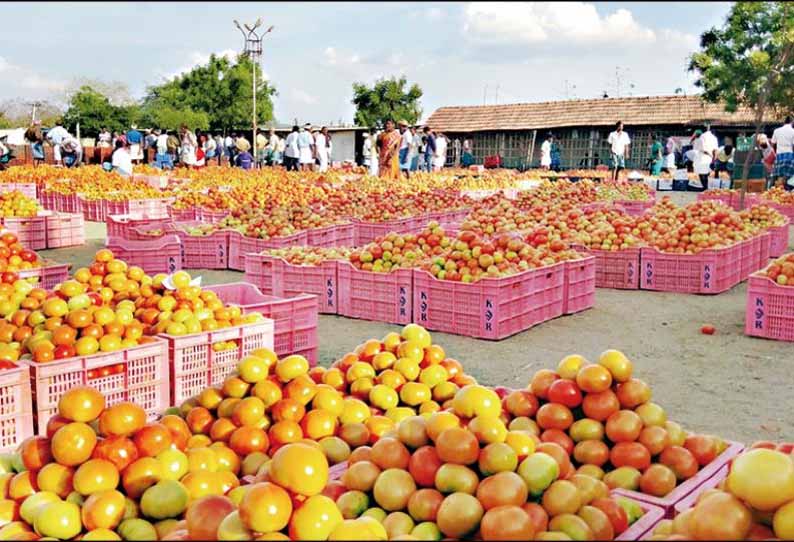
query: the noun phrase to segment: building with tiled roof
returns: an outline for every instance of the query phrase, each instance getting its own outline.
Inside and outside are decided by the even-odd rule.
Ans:
[[[558,140],[563,167],[589,167],[608,163],[609,149],[605,140],[617,121],[621,120],[632,139],[630,167],[643,167],[649,155],[649,150],[654,137],[688,136],[697,128],[709,123],[722,144],[725,135],[733,138],[752,130],[754,117],[750,109],[742,108],[732,113],[726,111],[722,105],[706,103],[698,96],[661,96],[570,100],[560,101],[496,105],[440,107],[425,122],[436,131],[444,133],[452,140],[470,139],[476,162],[481,163],[484,157],[499,154],[507,167],[524,167],[538,164],[540,145],[548,132],[552,132]]]

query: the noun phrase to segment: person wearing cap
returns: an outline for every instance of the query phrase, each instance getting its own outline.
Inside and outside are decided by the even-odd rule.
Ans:
[[[324,172],[328,170],[329,158],[329,139],[327,127],[323,126],[320,131],[314,135],[314,140],[319,169],[320,172]]]
[[[299,131],[297,145],[298,143],[300,169],[303,171],[310,171],[313,169],[313,165],[315,158],[315,146],[311,130],[312,126],[311,123],[306,123],[300,133]]]

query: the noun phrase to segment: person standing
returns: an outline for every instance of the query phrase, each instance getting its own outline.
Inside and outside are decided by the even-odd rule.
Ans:
[[[435,145],[436,143],[436,152],[434,157],[433,170],[438,171],[445,167],[447,158],[447,152],[449,141],[445,134],[439,132],[436,138]]]
[[[416,126],[410,126],[411,142],[409,150],[410,164],[410,171],[413,172],[417,171],[419,163],[421,146],[422,146],[422,139],[421,135],[417,134]]]
[[[703,190],[708,189],[708,178],[711,172],[711,165],[714,160],[718,146],[717,139],[711,131],[708,125],[705,129],[693,143],[693,149],[695,152],[693,163],[694,171],[699,177]]]
[[[461,163],[464,168],[467,168],[474,164],[474,158],[472,150],[472,143],[471,139],[466,138],[463,142]]]
[[[263,167],[265,165],[266,157],[266,152],[268,141],[264,134],[261,130],[257,130],[257,133],[255,138],[256,160],[256,167],[259,168]]]
[[[717,174],[724,171],[731,175],[734,169],[734,153],[735,149],[730,139],[726,138],[724,145],[718,148],[714,164],[714,172]]]
[[[34,165],[41,163],[45,160],[45,156],[43,144],[44,138],[41,129],[41,120],[35,120],[23,135],[25,139],[30,142],[32,156]]]
[[[436,137],[432,130],[429,126],[425,126],[423,130],[425,137],[425,152],[423,158],[423,170],[429,173],[433,171],[433,162],[436,151]]]
[[[186,167],[193,167],[196,163],[196,154],[197,142],[195,134],[183,124],[181,127],[181,138],[180,163]]]
[[[317,157],[319,164],[319,172],[327,172],[329,159],[328,146],[328,132],[327,127],[323,126],[320,131],[316,135],[314,139]]]
[[[664,163],[663,146],[661,142],[661,138],[657,135],[652,145],[650,151],[650,174],[654,176],[660,175]]]
[[[676,169],[676,145],[675,141],[671,135],[667,140],[665,146],[664,169],[671,173]]]
[[[629,136],[623,129],[623,125],[622,121],[617,121],[615,130],[609,134],[607,141],[611,147],[611,154],[613,166],[613,179],[618,180],[619,172],[626,167],[626,155],[629,154],[629,149],[631,141]]]
[[[166,144],[167,153],[173,165],[176,165],[177,161],[180,144],[180,141],[176,134],[171,133],[167,135]]]
[[[276,134],[274,128],[271,128],[267,144],[265,150],[266,160],[266,164],[270,166],[274,165],[276,162],[276,158],[280,141],[279,137]]]
[[[112,136],[110,132],[107,128],[103,128],[98,136],[98,147],[103,148],[111,148],[112,140]]]
[[[300,151],[298,146],[299,128],[296,124],[285,140],[284,160],[287,171],[298,171],[298,167],[300,155]]]
[[[158,128],[155,132],[157,136],[155,143],[156,154],[155,161],[155,166],[164,169],[173,169],[173,159],[170,155],[168,147],[169,136],[166,129],[161,132]]]
[[[111,159],[112,169],[123,176],[131,176],[133,171],[133,166],[131,156],[128,148],[124,141],[125,140],[117,139],[115,144],[115,148],[112,154]]]
[[[553,138],[553,134],[549,132],[541,145],[540,152],[540,163],[541,169],[545,170],[549,170],[551,166],[551,151]]]
[[[385,125],[385,129],[380,135],[377,140],[377,145],[379,152],[379,176],[386,179],[395,180],[399,179],[399,172],[400,168],[399,155],[402,139],[401,135],[395,128],[393,120],[388,119]]]
[[[301,171],[311,171],[315,156],[315,148],[313,138],[311,132],[311,123],[306,123],[303,128],[298,134],[298,139],[299,161]]]
[[[782,126],[774,130],[771,140],[773,146],[776,154],[776,158],[773,173],[774,178],[781,180],[786,190],[794,190],[794,185],[789,185],[788,180],[794,176],[794,127],[792,127],[792,118],[789,114],[785,119]]]
[[[150,129],[145,129],[145,135],[143,141],[144,157],[147,164],[149,160],[149,149],[152,149],[153,153],[157,154],[154,149],[157,137],[155,133]]]
[[[203,146],[205,156],[206,164],[208,165],[210,160],[214,160],[216,157],[217,149],[217,145],[215,140],[210,133],[205,135],[206,140]]]
[[[399,150],[399,170],[407,177],[409,177],[410,164],[409,157],[411,144],[413,139],[409,130],[407,121],[401,120],[399,123],[399,132],[401,136],[401,140]]]
[[[369,132],[363,134],[362,158],[361,165],[366,168],[369,169],[371,162],[372,144],[372,140]]]
[[[273,165],[277,166],[281,166],[283,162],[286,145],[285,138],[278,138],[278,144],[273,156]]]
[[[228,158],[230,167],[234,165],[233,158],[234,139],[236,138],[236,134],[232,133],[228,133],[224,139],[223,147],[225,156]]]
[[[137,125],[132,124],[130,128],[126,133],[126,141],[129,147],[130,154],[134,163],[139,163],[143,158],[143,151],[142,147],[143,137],[141,133],[137,129]]]

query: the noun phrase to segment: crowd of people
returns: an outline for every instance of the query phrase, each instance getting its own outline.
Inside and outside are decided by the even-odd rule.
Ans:
[[[103,128],[98,135],[97,147],[113,151],[103,155],[103,168],[131,176],[133,166],[142,162],[147,151],[153,149],[154,166],[166,169],[178,167],[201,168],[216,162],[246,169],[267,166],[282,166],[291,171],[327,171],[331,162],[333,149],[332,138],[327,127],[317,128],[308,123],[300,127],[296,124],[285,138],[280,138],[272,128],[268,135],[258,130],[252,146],[243,133],[222,134],[190,130],[185,124],[176,132],[157,129],[140,131],[134,124],[125,132],[112,132]],[[395,179],[419,171],[437,171],[445,166],[450,139],[429,127],[412,126],[403,120],[396,123],[389,118],[381,132],[365,133],[360,164],[366,167],[371,175]],[[695,130],[685,143],[671,135],[663,144],[661,136],[653,140],[646,166],[653,176],[664,171],[672,172],[682,166],[697,174],[705,190],[710,175],[733,171],[736,148],[732,139],[726,135],[721,145],[708,124]],[[768,177],[782,181],[787,190],[794,189],[794,131],[790,115],[771,137],[759,133],[755,143]],[[44,144],[51,145],[55,164],[74,168],[82,163],[83,151],[80,141],[60,124],[43,133],[40,121],[35,121],[23,135],[29,143],[34,161],[43,162],[45,158]],[[625,168],[632,140],[619,120],[607,138],[614,179]],[[540,146],[540,168],[559,170],[561,148],[550,131]],[[455,140],[455,152],[464,168],[474,162],[470,139],[462,142]],[[4,137],[0,139],[0,169],[9,162],[11,151]]]

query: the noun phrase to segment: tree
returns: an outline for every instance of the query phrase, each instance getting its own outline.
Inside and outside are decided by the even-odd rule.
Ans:
[[[406,91],[407,79],[403,76],[398,79],[394,77],[387,79],[378,79],[372,88],[362,83],[353,83],[353,90],[354,95],[352,102],[356,107],[355,122],[359,125],[375,129],[382,128],[386,120],[390,119],[394,121],[404,120],[410,124],[414,124],[419,120],[422,111],[418,101],[423,95],[421,88],[415,83]]]
[[[104,127],[112,131],[126,131],[138,115],[137,105],[113,105],[105,95],[89,86],[83,86],[72,95],[63,119],[65,127],[74,133],[79,122],[81,133],[90,136],[97,136]]]
[[[712,28],[701,35],[700,50],[691,56],[689,70],[696,73],[698,78],[695,85],[703,89],[703,98],[711,102],[724,102],[727,111],[735,111],[741,106],[753,108],[755,118],[754,142],[764,126],[765,113],[794,105],[794,5],[787,2],[737,2],[733,6],[722,28]],[[755,144],[744,162],[743,181],[740,204],[743,208],[749,170],[755,154]]]
[[[0,129],[5,129],[14,127],[10,120],[6,117],[2,111],[0,111]]]
[[[107,82],[102,80],[85,77],[77,77],[70,82],[63,93],[63,100],[67,103],[71,101],[72,97],[84,87],[90,87],[106,97],[112,106],[130,106],[136,103],[132,97],[127,84],[119,81],[113,81]]]
[[[201,127],[215,131],[226,131],[250,126],[252,117],[252,63],[248,57],[241,55],[233,62],[227,58],[211,55],[207,64],[195,67],[190,71],[162,84],[149,88],[142,107],[142,113],[145,118],[171,120],[183,112],[186,117],[182,120],[192,128]],[[257,118],[260,124],[270,121],[273,117],[272,97],[277,92],[262,76],[261,68],[257,64]]]
[[[5,100],[0,106],[0,114],[5,117],[12,127],[24,127],[29,125],[31,121],[32,106],[32,102],[20,98]],[[63,113],[59,107],[45,100],[37,101],[36,112],[36,119],[41,120],[43,126],[48,127],[53,126],[61,120]]]

